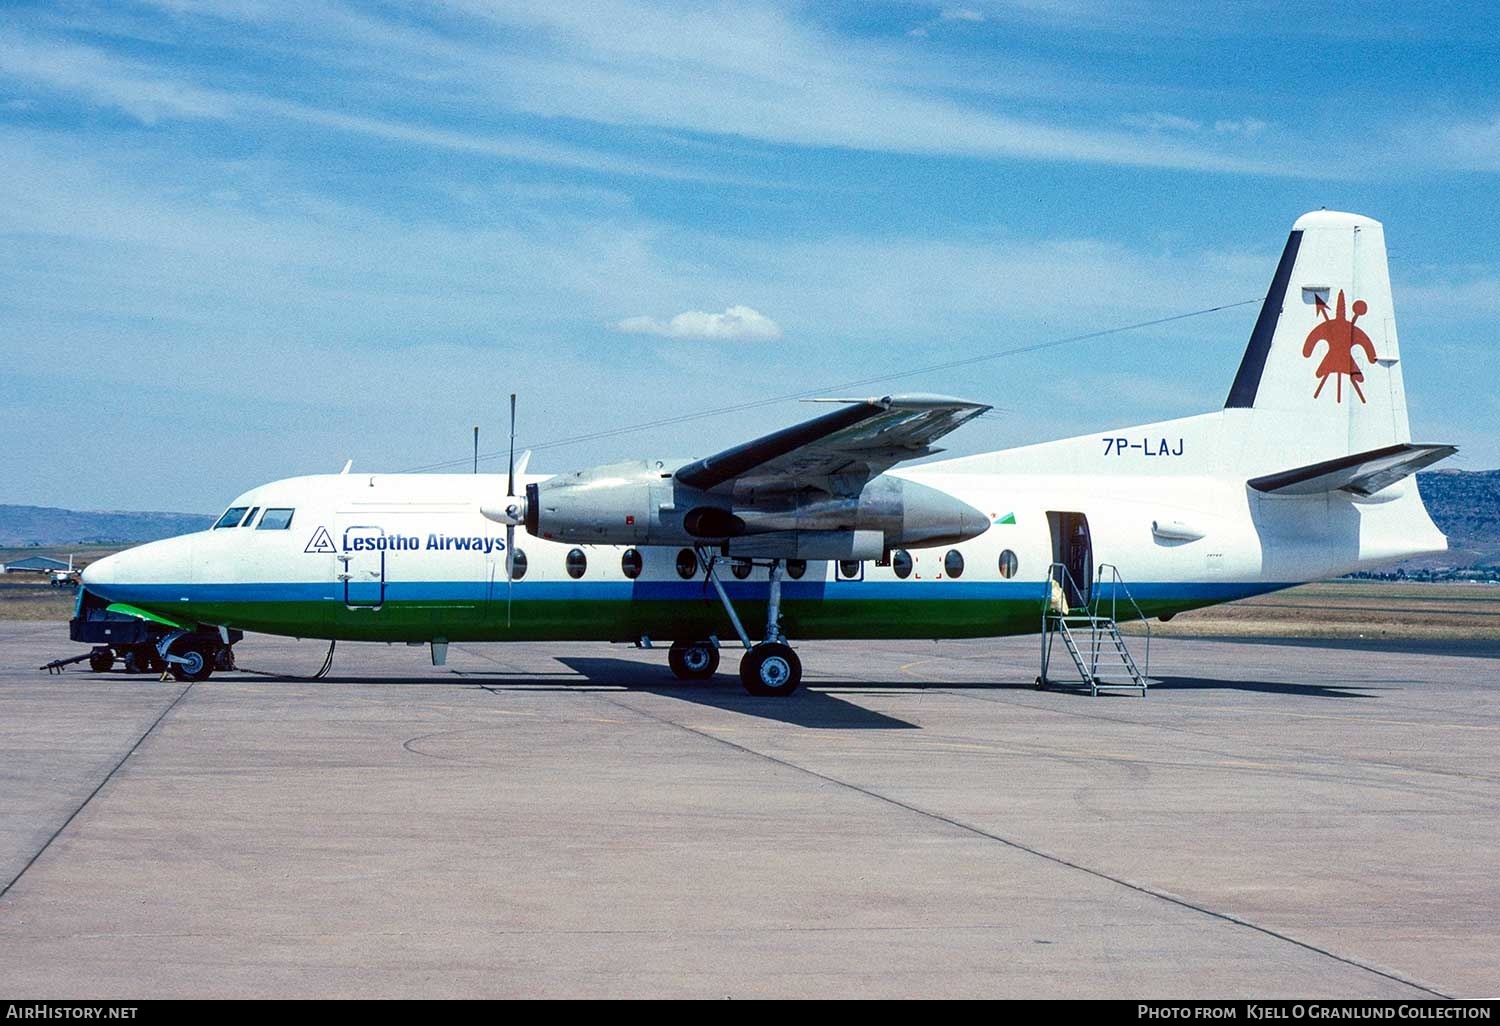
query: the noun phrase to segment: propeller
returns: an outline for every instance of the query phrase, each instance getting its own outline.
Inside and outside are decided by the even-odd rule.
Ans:
[[[514,450],[515,440],[516,394],[512,393],[510,397],[510,421],[506,521],[506,563],[507,585],[507,630],[511,625],[511,611],[514,574],[514,542],[517,507],[515,489],[515,455]]]

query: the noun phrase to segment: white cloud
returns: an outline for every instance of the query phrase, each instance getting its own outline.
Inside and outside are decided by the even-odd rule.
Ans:
[[[0,31],[0,75],[32,82],[49,89],[79,95],[98,105],[114,108],[149,126],[165,118],[220,119],[228,116],[232,105],[224,94],[179,82],[133,62],[117,60],[89,47],[38,39],[13,31]]]
[[[1217,120],[1214,124],[1214,131],[1219,134],[1236,135],[1252,138],[1258,136],[1268,128],[1268,123],[1259,119],[1249,117],[1237,120],[1225,119]]]
[[[685,311],[664,322],[649,316],[630,317],[617,323],[616,329],[626,334],[647,334],[676,339],[701,340],[769,341],[782,338],[782,328],[772,319],[747,306],[735,305],[718,314],[701,311]]]
[[[468,48],[453,74],[507,110],[548,118],[570,118],[617,126],[647,126],[810,147],[1176,168],[1281,175],[1303,172],[1289,159],[1268,163],[1257,156],[1101,127],[1065,114],[1001,108],[930,90],[931,65],[900,45],[838,37],[780,11],[755,8],[672,10],[620,0],[578,7],[536,2],[497,7],[479,0],[452,0],[454,5],[491,31],[469,34],[492,39]],[[940,15],[925,28],[944,23]]]
[[[1430,123],[1418,122],[1408,125],[1403,134],[1409,143],[1411,154],[1434,154],[1449,166],[1471,170],[1488,171],[1500,171],[1500,115],[1486,119],[1452,122],[1434,130]],[[1434,137],[1438,144],[1433,146]]]
[[[1150,112],[1142,114],[1127,114],[1120,118],[1121,123],[1131,127],[1154,131],[1196,132],[1202,128],[1200,122],[1183,116],[1160,112]]]
[[[667,179],[746,184],[730,177],[677,169],[668,165],[549,141],[517,133],[489,134],[447,129],[314,107],[245,90],[230,91],[200,86],[166,72],[120,59],[93,47],[40,39],[0,29],[0,78],[16,79],[102,107],[116,109],[148,126],[171,120],[251,121],[266,116],[414,146],[587,171]],[[27,98],[8,102],[7,108],[26,109],[36,102]]]

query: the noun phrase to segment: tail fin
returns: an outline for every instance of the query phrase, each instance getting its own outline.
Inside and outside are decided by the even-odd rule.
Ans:
[[[1281,449],[1314,458],[1371,451],[1411,441],[1382,224],[1365,216],[1321,210],[1303,216],[1294,224],[1228,398],[1225,410],[1254,410],[1257,431]]]

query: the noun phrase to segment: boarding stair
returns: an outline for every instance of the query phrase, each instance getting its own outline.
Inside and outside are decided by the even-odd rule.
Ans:
[[[1087,688],[1093,696],[1112,691],[1138,691],[1142,698],[1154,681],[1149,677],[1150,625],[1114,564],[1100,564],[1090,600],[1074,608],[1070,601],[1086,594],[1072,577],[1066,564],[1054,563],[1049,567],[1042,606],[1042,640],[1041,673],[1035,682],[1038,690],[1054,686]],[[1144,670],[1137,664],[1118,628],[1118,618],[1123,600],[1144,628]],[[1078,673],[1077,680],[1049,677],[1053,645],[1060,638]],[[1100,676],[1101,657],[1108,661],[1110,648],[1129,679]]]

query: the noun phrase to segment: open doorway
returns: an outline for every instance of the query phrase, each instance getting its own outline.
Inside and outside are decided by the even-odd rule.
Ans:
[[[1064,587],[1068,605],[1075,609],[1086,607],[1091,600],[1094,577],[1091,541],[1087,518],[1083,513],[1049,511],[1047,515],[1051,532],[1054,563],[1060,564],[1068,570],[1065,577],[1054,570],[1054,575],[1064,578],[1058,582]]]

